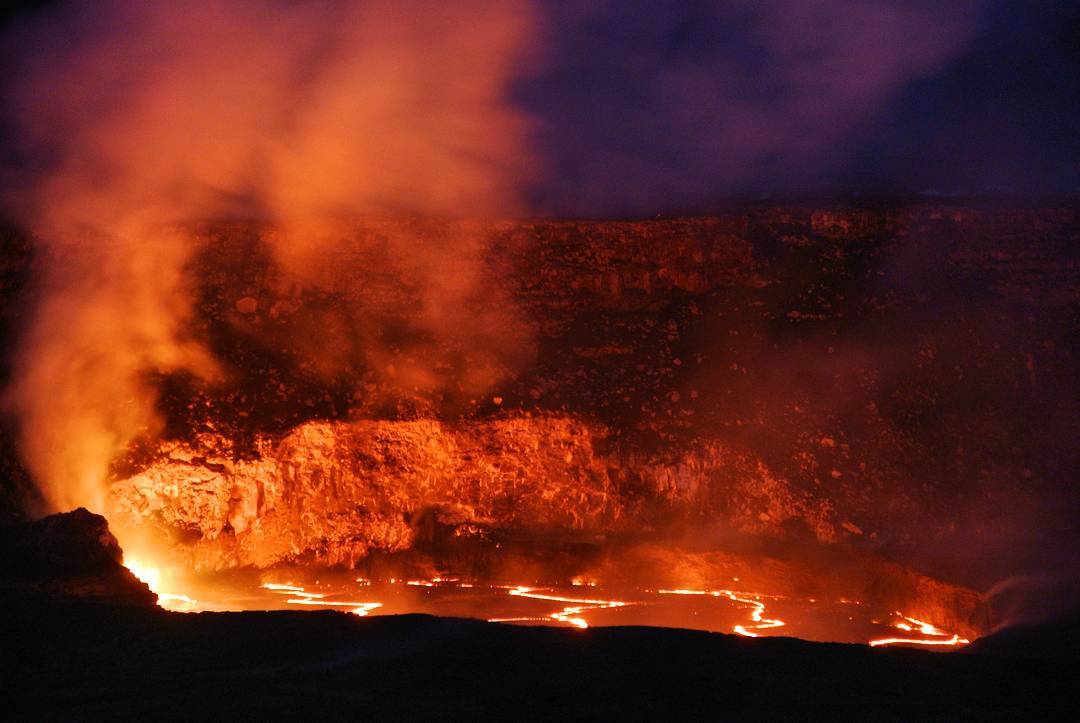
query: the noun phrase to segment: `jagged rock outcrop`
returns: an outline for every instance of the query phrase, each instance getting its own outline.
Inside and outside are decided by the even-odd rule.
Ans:
[[[158,597],[122,564],[123,554],[104,517],[80,508],[70,512],[48,516],[33,522],[0,527],[0,550],[4,550],[0,571],[0,594],[7,599],[41,598],[90,600],[118,605],[154,606]]]
[[[643,535],[723,520],[728,528],[742,533],[783,535],[793,520],[819,541],[831,541],[839,535],[830,507],[796,491],[754,461],[707,440],[681,452],[652,453],[622,449],[609,428],[574,416],[543,414],[452,424],[432,420],[305,423],[279,440],[261,439],[255,457],[236,459],[228,438],[204,433],[193,443],[169,443],[160,448],[160,457],[140,472],[111,486],[107,513],[119,530],[155,527],[174,542],[173,553],[203,570],[309,559],[323,564],[352,564],[371,551],[399,552],[439,534],[457,537],[539,536],[594,541],[613,535]]]

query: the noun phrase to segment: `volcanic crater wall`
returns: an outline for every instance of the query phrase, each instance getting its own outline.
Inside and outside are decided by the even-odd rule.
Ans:
[[[277,265],[264,242],[278,230],[259,223],[219,222],[190,230],[202,250],[188,272],[198,296],[191,336],[204,340],[228,373],[213,385],[176,373],[158,378],[166,438],[139,446],[115,464],[109,518],[119,527],[151,525],[205,569],[305,559],[351,563],[374,550],[399,551],[426,539],[425,525],[485,541],[515,532],[574,540],[716,528],[777,540],[843,542],[979,587],[1037,559],[1075,533],[1078,415],[1076,338],[1080,285],[1075,208],[1024,208],[919,206],[873,208],[762,207],[712,217],[630,221],[457,222],[370,220],[353,225],[301,275]],[[463,236],[471,239],[468,263],[410,264]]]
[[[299,426],[282,439],[261,438],[255,458],[235,459],[230,440],[219,435],[199,435],[194,444],[174,442],[161,446],[162,457],[142,471],[111,486],[108,517],[121,529],[157,526],[173,536],[191,568],[202,570],[303,561],[327,565],[354,565],[371,551],[401,552],[417,544],[436,542],[436,534],[493,541],[512,535],[596,543],[619,535],[636,538],[687,525],[719,522],[742,533],[766,533],[793,519],[812,526],[819,538],[829,542],[837,536],[824,504],[796,492],[753,460],[711,443],[669,454],[620,450],[607,427],[572,416],[541,413],[451,424],[434,420],[311,422]]]

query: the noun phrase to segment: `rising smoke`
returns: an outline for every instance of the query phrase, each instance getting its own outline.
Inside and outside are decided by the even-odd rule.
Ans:
[[[103,480],[116,453],[161,426],[151,374],[183,372],[211,382],[227,372],[188,329],[195,312],[190,267],[205,240],[185,230],[192,221],[235,215],[272,221],[277,231],[267,238],[280,269],[317,285],[341,236],[341,219],[378,215],[492,216],[533,212],[596,215],[632,210],[639,214],[719,197],[777,179],[806,179],[852,150],[843,146],[851,133],[908,83],[937,69],[960,51],[972,36],[978,1],[938,4],[920,0],[792,0],[645,4],[471,0],[443,5],[406,0],[198,0],[182,3],[75,0],[57,3],[9,28],[2,47],[10,76],[4,97],[9,160],[3,181],[7,211],[35,235],[42,250],[35,307],[18,353],[6,404],[19,417],[23,454],[52,508],[100,507]],[[484,243],[473,232],[454,232],[438,246],[418,246],[407,232],[385,237],[395,268],[424,289],[420,303],[426,333],[454,328],[465,345],[494,350],[462,383],[473,393],[506,371],[505,347],[525,344],[521,333],[504,334],[514,313],[493,302],[482,318],[463,308],[478,295],[477,263]],[[381,346],[365,338],[336,346],[385,366]],[[425,368],[397,370],[413,386],[432,388],[442,383]],[[311,355],[331,355],[319,332],[310,342]],[[516,81],[535,74],[540,77],[522,92]]]
[[[187,270],[202,241],[184,225],[201,219],[240,215],[278,222],[281,230],[270,239],[277,262],[288,272],[312,278],[326,251],[339,241],[328,220],[375,214],[483,216],[519,212],[517,190],[535,167],[525,143],[531,120],[506,102],[507,84],[532,64],[537,19],[527,3],[475,1],[440,4],[398,0],[315,2],[280,0],[203,0],[181,3],[100,0],[62,3],[11,28],[3,48],[15,75],[5,98],[18,170],[5,178],[7,210],[35,235],[41,249],[33,313],[15,362],[6,404],[20,418],[22,452],[50,507],[63,510],[80,504],[100,511],[110,460],[134,440],[161,427],[151,374],[184,372],[211,382],[222,373],[219,363],[186,331],[193,312],[193,289]],[[409,256],[415,277],[429,286],[424,303],[436,322],[452,318],[472,282],[477,240],[452,237],[439,253]],[[411,239],[396,234],[388,244],[411,255]]]

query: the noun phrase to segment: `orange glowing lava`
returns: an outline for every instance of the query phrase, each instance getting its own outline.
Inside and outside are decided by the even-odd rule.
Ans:
[[[517,586],[508,590],[509,595],[556,602],[571,603],[561,610],[551,613],[544,617],[489,618],[487,622],[540,622],[548,619],[568,624],[584,630],[589,627],[587,621],[579,616],[586,611],[591,610],[623,607],[632,603],[613,600],[582,599],[566,597],[548,593],[537,592],[536,589],[523,586]]]
[[[657,624],[725,631],[752,638],[776,634],[773,630],[782,627],[801,637],[807,631],[805,615],[827,614],[828,600],[726,589],[655,589],[634,587],[611,592],[597,580],[571,580],[566,587],[476,582],[453,577],[369,579],[325,580],[306,585],[286,578],[259,584],[261,595],[235,588],[230,592],[200,590],[210,596],[211,602],[199,602],[185,595],[165,592],[173,582],[164,569],[130,558],[127,567],[159,595],[159,606],[172,611],[225,610],[262,610],[296,606],[337,609],[359,616],[420,612],[471,617],[478,614],[477,604],[488,608],[479,614],[490,623],[562,625],[580,629],[613,624]],[[874,647],[896,645],[955,647],[969,643],[967,638],[895,610],[879,622],[867,612],[847,619],[851,632],[817,639],[867,643]],[[508,597],[539,601],[539,609],[520,611],[506,608]],[[669,596],[693,596],[716,603],[703,605],[661,600]],[[591,617],[599,611],[635,607],[621,614],[617,623],[605,616]],[[867,640],[884,625],[904,634]],[[865,601],[838,597],[831,604],[865,607]],[[737,617],[732,620],[729,606],[733,606]],[[423,593],[418,598],[410,589]]]
[[[741,603],[752,607],[751,619],[752,625],[736,624],[732,629],[734,633],[747,637],[759,637],[759,633],[752,631],[785,626],[784,622],[778,619],[771,619],[763,617],[766,607],[764,603],[760,602],[760,598],[766,596],[728,590],[716,590],[712,591],[682,589],[658,590],[658,594],[701,595],[708,595],[714,597],[725,597],[735,602]]]
[[[891,623],[892,627],[907,632],[918,632],[929,637],[927,638],[916,638],[894,637],[882,638],[869,641],[869,645],[873,647],[901,644],[910,645],[945,646],[953,646],[969,644],[969,640],[954,633],[950,637],[949,633],[929,623],[904,615],[897,611],[895,615],[898,619]]]
[[[303,586],[287,583],[264,583],[261,587],[272,592],[289,596],[285,601],[288,604],[345,608],[350,608],[349,612],[358,616],[366,616],[370,611],[382,606],[382,602],[367,602],[326,600],[326,594],[308,592]]]
[[[163,576],[160,568],[146,564],[132,557],[125,557],[125,567],[137,578],[148,586],[158,597],[157,603],[161,608],[176,612],[191,612],[198,609],[199,602],[183,594],[164,592],[163,587]]]

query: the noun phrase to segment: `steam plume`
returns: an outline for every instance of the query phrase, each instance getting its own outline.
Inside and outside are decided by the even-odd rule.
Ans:
[[[17,60],[15,79],[6,92],[20,176],[5,178],[7,209],[38,238],[42,251],[37,303],[18,355],[6,402],[20,419],[22,452],[52,508],[84,505],[100,510],[109,463],[119,451],[160,424],[149,374],[185,372],[210,380],[220,373],[212,357],[184,331],[193,312],[191,285],[185,273],[200,241],[184,227],[193,220],[239,214],[285,222],[273,241],[280,264],[300,274],[340,237],[311,230],[321,219],[379,213],[486,215],[516,211],[516,188],[533,166],[523,147],[530,121],[504,101],[507,85],[528,61],[536,23],[526,3],[473,0],[442,5],[406,0],[295,2],[284,0],[203,0],[181,3],[100,0],[65,3],[14,28],[5,41],[4,53]],[[452,284],[434,292],[432,303],[453,305],[462,295],[444,293]],[[434,264],[454,254],[446,251],[418,264]],[[423,278],[439,278],[438,269],[425,265]]]

